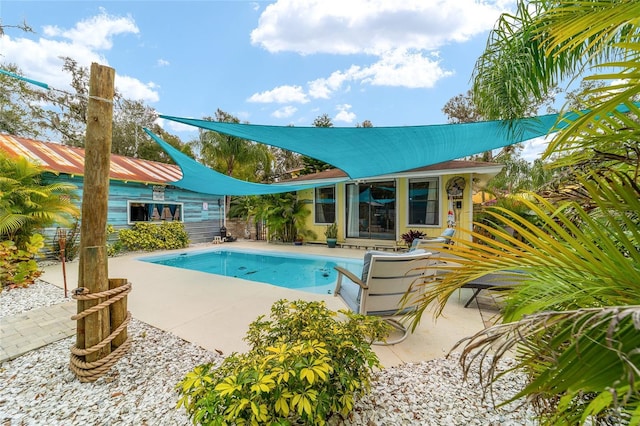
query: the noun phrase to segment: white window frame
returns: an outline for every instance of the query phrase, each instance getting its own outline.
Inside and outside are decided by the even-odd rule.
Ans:
[[[336,185],[325,185],[327,186],[315,187],[313,190],[313,205],[314,225],[328,225],[337,222],[337,190]],[[317,201],[316,194],[317,196],[317,190],[325,188],[333,188],[334,212],[334,221],[328,222],[319,222],[317,216]]]
[[[441,227],[442,219],[442,194],[441,181],[440,177],[423,177],[419,178],[409,178],[407,182],[407,196],[406,200],[407,204],[407,217],[406,221],[408,227],[413,227],[436,228]],[[435,187],[437,190],[437,198],[435,201],[437,208],[436,223],[432,224],[420,224],[410,223],[411,217],[411,187],[412,183],[416,183],[419,182],[435,182]]]
[[[145,200],[127,200],[127,222],[130,226],[136,223],[162,223],[167,220],[159,220],[137,221],[131,221],[131,204],[160,204],[167,205],[169,204],[179,206],[181,214],[179,220],[170,220],[177,222],[184,222],[184,203],[180,202],[159,201]]]

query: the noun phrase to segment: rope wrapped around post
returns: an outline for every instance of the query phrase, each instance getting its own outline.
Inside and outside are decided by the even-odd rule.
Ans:
[[[126,316],[123,320],[115,329],[111,328],[111,333],[100,342],[88,348],[82,349],[73,344],[71,348],[70,368],[78,377],[81,382],[93,382],[104,374],[126,353],[131,346],[131,339],[127,334],[125,340],[115,347],[107,356],[92,362],[86,362],[82,357],[100,350],[114,341],[117,337],[126,332],[127,327],[131,320],[131,312],[127,311]],[[106,300],[71,317],[75,321],[86,317],[103,309],[108,309],[115,303],[124,300],[131,290],[131,283],[127,283],[105,291],[94,293],[89,293],[89,289],[82,287],[73,290],[72,298],[83,301],[108,298]]]

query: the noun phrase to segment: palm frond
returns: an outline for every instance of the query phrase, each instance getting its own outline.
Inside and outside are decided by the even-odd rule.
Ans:
[[[27,221],[27,217],[25,215],[12,213],[7,211],[0,211],[0,236],[10,235],[16,232]]]
[[[516,15],[502,15],[474,72],[473,96],[485,117],[511,119],[525,115],[527,104],[547,93],[556,81],[581,78],[594,83],[579,98],[586,110],[564,114],[556,126],[560,130],[544,154],[577,178],[552,202],[532,193],[524,202],[536,216],[531,222],[503,208],[488,212],[489,221],[476,225],[483,234],[472,234],[473,242],[459,237],[449,252],[458,258],[441,279],[423,284],[425,290],[421,307],[412,318],[416,326],[429,303],[436,301],[434,315],[440,315],[449,297],[474,278],[490,273],[524,272],[527,279],[507,294],[503,317],[508,323],[492,327],[463,342],[466,361],[483,360],[495,352],[487,386],[491,385],[498,359],[515,353],[519,368],[529,374],[531,382],[517,397],[532,396],[547,410],[539,415],[544,424],[640,424],[639,351],[640,339],[640,108],[636,102],[640,97],[640,3],[636,0],[535,0],[531,2],[519,1]],[[509,227],[514,235],[503,231]]]
[[[519,354],[517,365],[511,370],[521,369],[527,372],[531,380],[528,386],[510,400],[515,400],[527,395],[531,398],[547,398],[557,395],[563,395],[556,407],[546,418],[549,424],[580,424],[592,417],[600,417],[606,414],[609,418],[628,419],[638,412],[640,401],[640,353],[637,349],[640,345],[640,305],[546,312],[529,315],[516,322],[493,326],[457,343],[453,350],[463,345],[461,360],[465,377],[473,363],[485,369],[481,374],[491,382],[504,372],[498,373],[498,361],[514,352]]]
[[[527,2],[519,1],[516,15],[504,14],[490,34],[485,50],[476,63],[473,75],[473,100],[487,119],[517,119],[526,115],[533,99],[539,100],[553,87],[562,81],[587,74],[584,69],[594,67],[618,70],[616,80],[622,78],[635,79],[634,69],[637,64],[637,45],[640,33],[637,18],[640,14],[640,3],[633,1],[583,1],[577,0],[559,2],[539,1]],[[619,98],[617,103],[602,106],[606,113],[621,103]],[[587,122],[594,117],[586,117]],[[594,115],[603,115],[601,111]]]
[[[602,152],[610,155],[609,163],[619,163],[620,167],[637,166],[640,135],[640,124],[637,119],[640,115],[640,109],[634,101],[640,94],[640,62],[638,62],[638,74],[634,80],[626,80],[613,86],[591,90],[587,95],[592,96],[592,102],[598,102],[594,108],[581,114],[569,123],[566,129],[550,142],[542,158],[548,158],[552,155],[567,154],[555,161],[554,166],[559,167],[568,166],[586,162],[593,158],[597,158]],[[622,104],[624,109],[620,110]]]

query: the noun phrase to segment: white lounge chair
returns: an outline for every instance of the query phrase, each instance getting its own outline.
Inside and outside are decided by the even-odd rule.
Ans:
[[[432,253],[421,250],[399,254],[384,252],[367,252],[365,255],[362,276],[357,278],[352,272],[340,267],[334,267],[339,273],[334,296],[340,296],[350,309],[354,312],[367,315],[382,316],[389,324],[400,332],[401,336],[385,342],[373,342],[377,344],[395,344],[405,340],[408,335],[407,327],[399,321],[388,317],[403,315],[416,309],[422,286],[417,285],[426,276],[434,272],[427,268],[434,260]],[[408,292],[407,300],[403,305],[403,298]]]
[[[432,248],[437,247],[445,248],[443,246],[454,244],[452,239],[455,233],[455,228],[447,228],[437,237],[425,237],[413,240],[411,247],[409,249],[409,253],[417,249],[423,249],[429,251],[433,251]]]

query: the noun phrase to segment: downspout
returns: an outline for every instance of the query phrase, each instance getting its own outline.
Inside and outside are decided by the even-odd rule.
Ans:
[[[465,201],[468,203],[469,209],[468,218],[469,230],[473,233],[473,214],[474,210],[473,201],[473,189],[474,177],[474,173],[470,173],[470,177],[468,194]],[[471,238],[472,237],[466,237]]]

